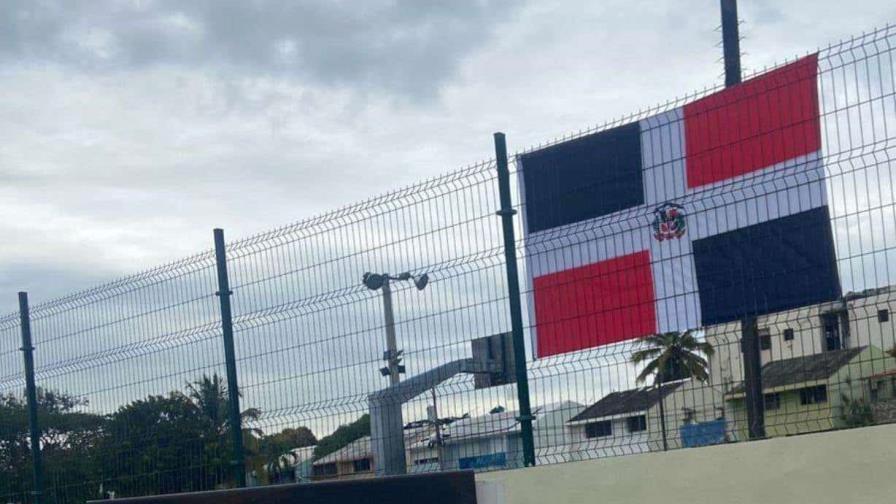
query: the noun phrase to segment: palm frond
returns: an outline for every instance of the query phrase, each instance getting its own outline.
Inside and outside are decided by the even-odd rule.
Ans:
[[[663,348],[649,348],[647,349],[639,350],[633,353],[631,357],[632,362],[638,364],[644,361],[654,358],[663,352]]]
[[[640,383],[646,381],[652,374],[655,385],[671,379],[690,377],[702,381],[708,380],[708,363],[706,358],[714,355],[714,350],[711,344],[698,340],[693,331],[686,331],[682,333],[676,332],[660,333],[643,338],[640,342],[642,347],[631,355],[631,361],[635,364],[648,363],[638,376],[636,380]]]
[[[658,362],[655,360],[648,363],[648,364],[637,377],[637,383],[644,383],[649,378],[657,372],[658,366]]]

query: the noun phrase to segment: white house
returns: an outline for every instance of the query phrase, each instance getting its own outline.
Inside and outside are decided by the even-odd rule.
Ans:
[[[365,436],[350,443],[338,450],[313,462],[312,467],[312,476],[313,480],[369,478],[375,476],[375,469],[370,436]],[[406,427],[404,433],[406,447],[416,446],[427,443],[432,436],[433,430],[430,425],[415,423],[413,427]],[[409,472],[412,472],[412,460],[408,461]],[[410,451],[407,451],[409,460],[411,458]]]
[[[579,460],[632,454],[650,451],[649,416],[650,410],[659,403],[660,399],[666,397],[680,387],[681,383],[671,383],[659,388],[642,388],[610,393],[571,419],[567,423],[574,444],[572,450],[575,459]]]
[[[441,467],[446,470],[457,469],[493,469],[523,467],[523,458],[520,423],[517,418],[520,414],[515,411],[505,411],[497,413],[461,419],[444,428],[442,433],[443,443],[441,450]],[[573,443],[565,426],[568,420],[580,412],[584,406],[578,403],[567,401],[533,408],[533,432],[536,454],[536,462],[540,464],[568,461],[568,447]],[[410,450],[415,454],[416,446]]]

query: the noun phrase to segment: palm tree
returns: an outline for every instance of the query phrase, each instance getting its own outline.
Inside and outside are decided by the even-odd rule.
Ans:
[[[187,395],[198,411],[205,425],[206,433],[211,450],[214,454],[221,446],[217,442],[227,443],[227,434],[230,430],[229,406],[230,402],[225,380],[216,373],[211,376],[204,375],[198,380],[187,384]],[[256,456],[257,437],[261,435],[260,429],[246,427],[247,422],[253,422],[258,420],[261,414],[260,410],[253,408],[247,408],[240,413],[241,432],[247,458]],[[221,454],[216,454],[216,458]]]
[[[711,344],[697,340],[692,331],[668,332],[645,337],[641,341],[642,348],[632,353],[631,360],[635,365],[648,362],[637,378],[637,383],[644,383],[649,377],[654,376],[653,384],[660,398],[660,420],[664,452],[668,450],[668,446],[665,419],[664,397],[662,387],[664,382],[689,378],[693,378],[703,382],[708,379],[708,363],[706,359],[714,354],[714,350]]]

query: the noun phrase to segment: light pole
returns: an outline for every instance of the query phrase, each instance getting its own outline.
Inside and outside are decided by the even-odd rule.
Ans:
[[[394,280],[403,281],[412,280],[416,286],[418,290],[423,290],[428,285],[428,274],[423,274],[416,277],[407,271],[396,276],[385,273],[379,274],[368,272],[363,275],[363,285],[372,290],[382,290],[387,348],[383,357],[388,365],[380,370],[383,376],[389,376],[391,385],[397,385],[400,381],[400,374],[405,373],[405,367],[401,363],[401,355],[403,351],[397,348],[394,317],[390,283]]]

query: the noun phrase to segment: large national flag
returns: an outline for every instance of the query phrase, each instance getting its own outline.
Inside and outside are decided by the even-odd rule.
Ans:
[[[532,295],[530,305],[538,355],[543,357],[632,339],[659,332],[688,329],[835,299],[841,295],[825,188],[817,83],[817,56],[813,55],[675,109],[640,121],[605,130],[520,156],[528,273]]]

